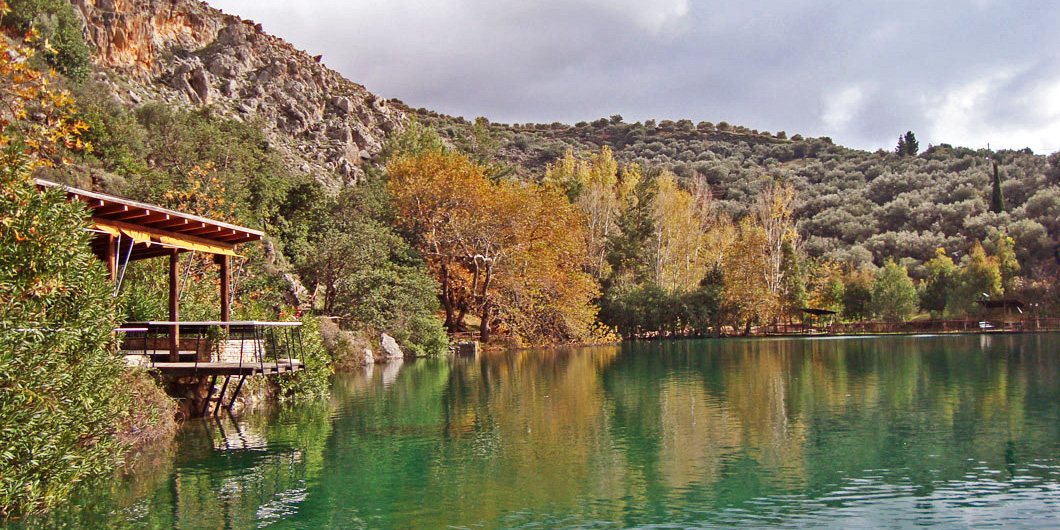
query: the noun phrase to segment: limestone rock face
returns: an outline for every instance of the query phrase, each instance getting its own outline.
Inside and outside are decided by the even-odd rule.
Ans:
[[[402,110],[322,65],[316,58],[278,38],[265,34],[259,24],[233,16],[194,0],[72,0],[84,23],[86,40],[96,48],[95,63],[106,73],[102,80],[113,87],[112,92],[126,103],[134,106],[152,101],[208,107],[227,117],[261,123],[273,145],[283,154],[290,168],[310,172],[332,189],[363,177],[362,164],[380,154],[386,135],[409,120]]]
[[[381,362],[387,362],[395,360],[403,360],[405,356],[394,338],[385,333],[381,334],[381,335],[381,355],[377,360]]]

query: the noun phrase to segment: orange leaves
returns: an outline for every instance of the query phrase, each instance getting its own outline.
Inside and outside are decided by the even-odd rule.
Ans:
[[[73,99],[66,91],[51,87],[51,80],[55,74],[46,74],[29,67],[29,59],[34,53],[32,49],[19,45],[11,45],[7,39],[0,39],[0,149],[19,142],[24,145],[23,153],[25,158],[12,158],[11,153],[6,153],[0,164],[0,169],[7,169],[16,165],[25,165],[27,170],[40,165],[50,165],[61,158],[60,148],[71,149],[86,149],[91,147],[80,140],[80,133],[87,129],[87,124],[74,118],[76,112]],[[6,3],[0,2],[0,16],[8,11]],[[34,37],[28,34],[27,39]]]
[[[463,324],[452,317],[470,310],[483,313],[485,326],[504,324],[530,342],[575,341],[587,335],[597,312],[590,302],[597,292],[596,282],[583,271],[589,262],[585,218],[558,189],[514,181],[491,182],[485,169],[459,154],[430,151],[418,155],[397,157],[387,165],[390,191],[394,194],[400,225],[411,235],[442,287],[442,303],[447,309],[449,329],[457,329]]]
[[[225,200],[226,188],[213,164],[209,162],[201,166],[195,165],[183,174],[184,181],[176,183],[175,189],[165,192],[163,196],[168,205],[174,209],[192,214],[228,222],[235,222],[235,205]]]

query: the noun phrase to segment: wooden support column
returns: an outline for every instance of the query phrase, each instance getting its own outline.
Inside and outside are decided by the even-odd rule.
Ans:
[[[179,271],[179,253],[177,249],[172,249],[169,258],[169,318],[171,322],[179,322],[179,291],[178,287]],[[170,326],[169,341],[170,356],[169,357],[170,362],[179,362],[179,326],[175,324]]]
[[[117,251],[117,237],[108,234],[107,251],[106,260],[105,261],[109,279],[113,284],[117,279],[117,259],[116,255]]]
[[[220,307],[221,313],[220,320],[227,323],[230,319],[230,301],[231,297],[230,272],[230,260],[228,255],[215,255],[215,262],[220,266]]]

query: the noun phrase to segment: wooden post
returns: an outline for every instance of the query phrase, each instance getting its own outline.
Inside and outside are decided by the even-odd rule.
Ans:
[[[230,261],[229,256],[221,254],[222,255],[215,255],[215,260],[220,267],[220,299],[221,321],[226,322],[230,321],[230,299],[231,295],[230,288]]]
[[[170,254],[169,263],[169,317],[171,322],[179,322],[179,292],[178,287],[179,269],[179,265],[178,261],[179,253],[177,249],[172,249]],[[170,362],[179,362],[179,326],[173,323],[170,327],[169,340],[170,354],[169,358]]]
[[[118,249],[116,237],[108,234],[108,240],[106,253],[107,253],[105,262],[109,278],[112,283],[116,281],[117,277],[117,261],[116,254]]]

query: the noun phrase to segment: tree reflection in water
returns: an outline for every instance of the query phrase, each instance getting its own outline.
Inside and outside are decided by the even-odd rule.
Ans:
[[[80,507],[31,524],[52,525],[123,519],[136,525],[214,528],[263,526],[396,528],[562,526],[622,527],[667,524],[682,526],[840,526],[883,521],[951,525],[968,519],[1004,524],[1016,505],[1032,524],[1054,523],[1060,483],[1060,364],[1057,357],[1058,335],[977,336],[687,341],[481,355],[477,358],[421,360],[336,377],[330,400],[295,404],[232,421],[192,423],[184,429],[177,450],[111,493],[79,499]]]

